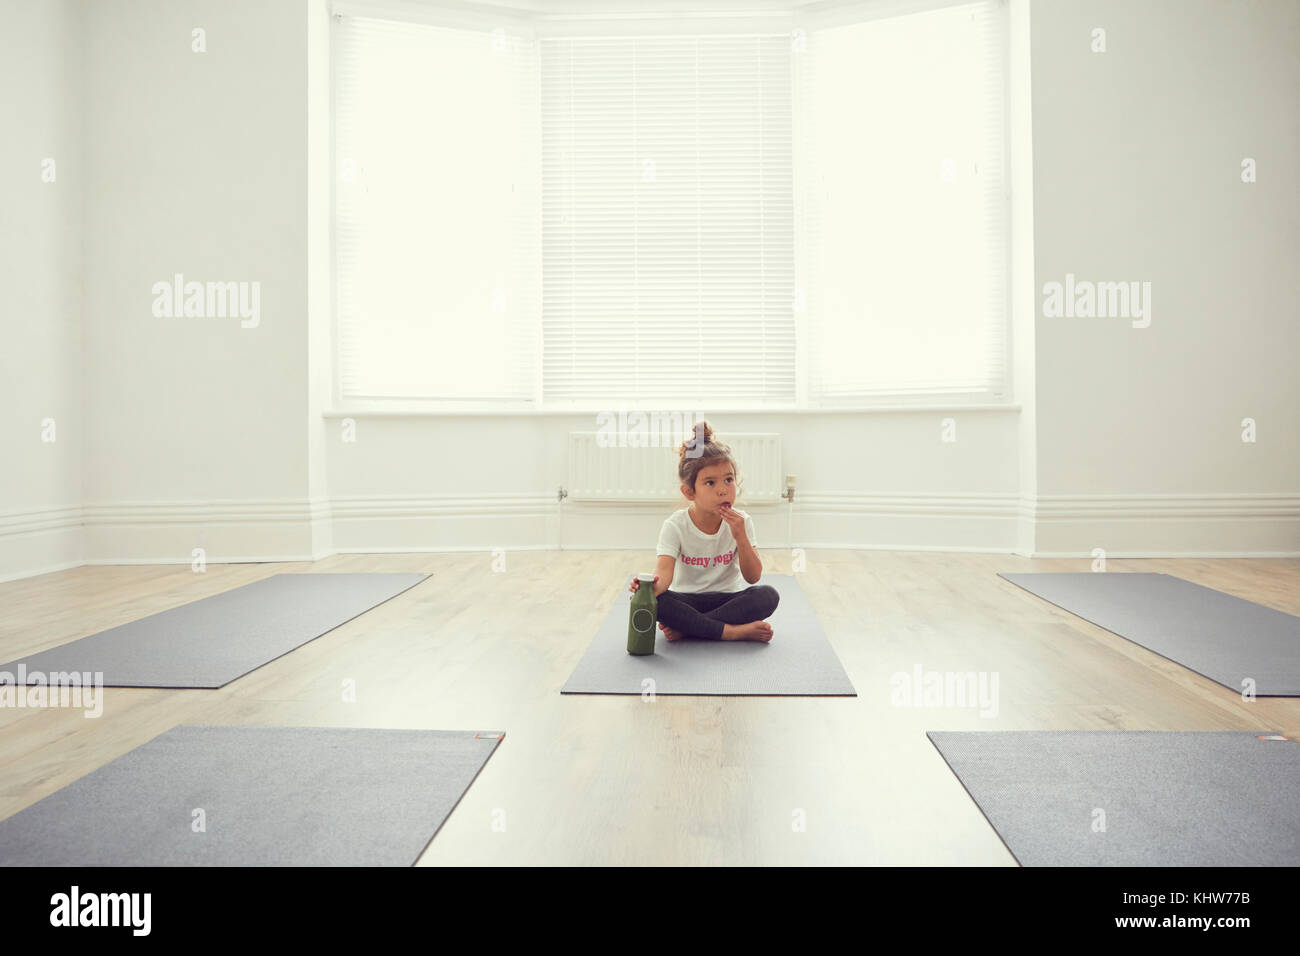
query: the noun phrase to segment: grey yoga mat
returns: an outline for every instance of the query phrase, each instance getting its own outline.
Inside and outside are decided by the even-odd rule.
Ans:
[[[777,588],[781,600],[770,621],[775,632],[771,643],[685,639],[669,643],[658,630],[654,655],[635,656],[627,653],[628,593],[622,592],[561,692],[565,694],[617,694],[640,695],[650,689],[662,695],[773,696],[857,696],[853,687],[795,576],[765,574],[760,582]]]
[[[25,666],[28,684],[38,675],[102,673],[105,687],[218,688],[354,618],[425,580],[426,574],[307,574],[279,574],[64,644],[1,666],[11,683],[19,683],[18,667]]]
[[[19,866],[405,866],[415,862],[495,750],[503,733],[304,727],[179,725],[0,823],[0,864]]]
[[[1241,694],[1253,686],[1254,696],[1300,696],[1300,618],[1166,574],[1140,573],[1075,573],[1004,573],[999,576],[1063,609],[1173,661]]]
[[[930,739],[1015,858],[1024,866],[1296,866],[1300,859],[1300,745],[1267,732],[1037,731],[1033,732],[928,732]]]

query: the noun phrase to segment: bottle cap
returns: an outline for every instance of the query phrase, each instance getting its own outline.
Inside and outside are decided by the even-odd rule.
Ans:
[[[654,574],[650,573],[639,573],[637,576],[638,581],[642,583],[653,583],[654,579]]]

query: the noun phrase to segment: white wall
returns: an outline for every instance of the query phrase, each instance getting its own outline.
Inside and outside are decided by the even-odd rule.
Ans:
[[[209,560],[308,556],[313,550],[308,472],[307,201],[307,20],[304,0],[111,0],[85,4],[87,46],[83,100],[91,191],[86,210],[86,340],[88,352],[87,533],[91,561],[189,560],[192,548],[205,547]],[[177,273],[201,282],[223,280],[261,283],[260,325],[245,329],[238,318],[158,318],[152,313],[153,284]],[[192,52],[192,30],[206,30],[206,53]]]
[[[344,443],[337,419],[329,443],[329,482],[335,517],[335,546],[345,550],[438,548],[549,547],[651,548],[666,508],[565,504],[561,539],[556,489],[567,482],[567,432],[598,430],[595,415],[573,416],[356,417],[355,442]],[[728,432],[779,432],[783,437],[784,471],[798,475],[792,546],[840,546],[937,548],[1011,551],[1015,548],[1017,480],[1016,413],[1004,411],[932,411],[837,414],[712,414],[704,410],[724,441]],[[786,546],[788,518],[785,504],[754,508],[761,546]],[[941,421],[947,416],[956,419],[957,442],[941,441]],[[465,508],[473,516],[448,522],[443,513]],[[675,452],[665,448],[665,471],[676,469]]]
[[[82,29],[79,4],[69,0],[0,0],[0,150],[0,280],[3,345],[0,349],[0,450],[0,581],[82,563],[80,512],[85,419],[83,415],[81,321],[82,287],[82,202],[87,174],[81,126],[81,78]],[[46,159],[53,159],[53,183],[41,180]],[[42,421],[53,419],[53,442],[44,441]]]
[[[213,560],[306,557],[332,549],[648,547],[663,510],[555,503],[566,476],[564,435],[596,426],[593,416],[356,417],[357,442],[342,443],[340,418],[324,417],[330,388],[328,20],[325,0],[113,0],[35,4],[7,0],[0,77],[25,96],[4,98],[4,129],[20,147],[0,152],[6,203],[19,227],[2,234],[10,348],[0,357],[8,385],[0,431],[19,466],[0,473],[0,577],[81,560],[76,510],[84,502],[86,556],[93,561],[186,561],[198,546]],[[1012,68],[1013,311],[1018,410],[710,416],[721,431],[781,431],[787,471],[800,475],[789,541],[786,504],[755,509],[762,544],[1036,551],[1042,553],[1300,553],[1300,377],[1296,377],[1298,274],[1297,2],[1064,0],[1050,3],[1011,1],[1013,28],[1030,42]],[[1080,279],[1153,282],[1152,327],[1137,330],[1121,320],[1042,318],[1039,289],[1070,271]],[[261,282],[261,326],[242,330],[237,319],[156,319],[151,285],[178,272],[191,279]],[[39,183],[39,158],[64,155],[56,186]],[[1258,159],[1260,182],[1239,182],[1241,157]],[[58,443],[40,444],[39,420],[57,418]],[[1106,27],[1110,51],[1089,53],[1089,32]],[[81,386],[77,308],[84,310],[85,384]],[[1257,419],[1259,442],[1240,442],[1241,418]],[[957,418],[958,442],[939,441],[940,420]],[[207,53],[191,52],[191,30],[206,29]]]
[[[1038,318],[1036,370],[1038,549],[1045,552],[1276,552],[1300,552],[1300,377],[1294,368],[1300,344],[1300,75],[1300,3],[1239,0],[1074,0],[1033,4],[1032,44],[1036,271],[1039,286],[1072,273],[1079,279],[1151,281],[1152,320],[1148,329],[1114,318]],[[1245,156],[1258,162],[1258,183],[1244,184],[1239,176]],[[1258,442],[1242,443],[1241,421],[1249,416],[1258,422]],[[1108,52],[1090,53],[1090,32],[1106,29]],[[1136,521],[1115,517],[1130,506],[1165,517]]]
[[[1017,523],[1017,553],[1035,554],[1037,525],[1033,512],[1037,496],[1036,385],[1035,349],[1038,302],[1034,272],[1034,190],[1032,109],[1031,8],[1030,0],[1012,0],[1009,5],[1008,124],[1008,167],[1011,186],[1011,233],[1010,260],[1011,279],[1008,298],[1012,324],[1012,370],[1021,409],[1017,424],[1019,512]]]
[[[332,553],[332,523],[329,516],[326,455],[327,423],[324,414],[330,404],[332,369],[332,150],[330,40],[330,0],[307,0],[307,146],[308,416],[306,425],[308,495],[313,505],[312,552],[319,555]]]

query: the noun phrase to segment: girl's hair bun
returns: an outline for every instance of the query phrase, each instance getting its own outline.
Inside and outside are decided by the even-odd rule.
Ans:
[[[692,436],[682,442],[679,448],[679,458],[685,459],[690,451],[699,446],[711,444],[713,440],[714,432],[710,424],[706,421],[700,421],[694,427]]]

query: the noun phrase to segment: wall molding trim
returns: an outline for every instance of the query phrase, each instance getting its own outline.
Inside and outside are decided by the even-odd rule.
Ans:
[[[78,504],[37,509],[28,509],[0,512],[0,536],[59,530],[67,528],[79,528],[82,523],[82,508]]]
[[[1206,494],[1155,494],[1129,495],[1049,495],[1020,501],[1021,513],[1032,522],[1035,538],[1034,557],[1088,557],[1098,547],[1111,557],[1261,557],[1276,558],[1300,556],[1300,494],[1274,493]]]
[[[148,501],[101,503],[88,503],[83,508],[83,523],[88,526],[102,526],[156,524],[209,524],[232,523],[254,524],[278,522],[312,521],[329,514],[329,499],[253,499],[197,501]]]
[[[0,583],[77,567],[84,564],[84,536],[81,505],[57,505],[43,508],[30,508],[0,512]]]
[[[512,495],[502,494],[471,497],[443,495],[413,496],[370,496],[338,497],[330,499],[330,507],[334,520],[377,517],[398,519],[437,516],[462,517],[514,515],[519,516],[549,515],[559,506],[556,495]]]
[[[1300,493],[1289,494],[1244,493],[1229,494],[1053,495],[1033,498],[1031,515],[1042,521],[1060,521],[1099,516],[1111,520],[1130,519],[1223,517],[1228,518],[1300,518]],[[1030,499],[1022,499],[1022,505]]]
[[[491,495],[343,496],[332,498],[106,502],[0,512],[0,582],[86,565],[191,563],[193,548],[204,547],[208,563],[309,562],[337,553],[490,552],[495,546],[511,550],[650,550],[661,520],[680,502],[561,502],[553,494],[495,494]],[[746,509],[757,517],[759,550],[802,548],[1016,554],[1023,525],[1033,528],[1037,549],[1027,557],[1087,559],[1098,546],[1115,558],[1246,557],[1300,557],[1300,494],[1264,493],[1228,494],[1051,495],[1024,497],[1011,493],[931,494],[821,493],[797,494],[793,506],[783,501],[755,503]]]
[[[101,502],[87,503],[82,511],[87,565],[191,563],[194,549],[202,547],[207,563],[231,563],[318,560],[333,552],[316,546],[323,526],[329,523],[330,505],[326,497],[311,498]]]

